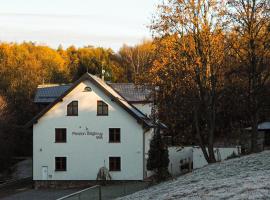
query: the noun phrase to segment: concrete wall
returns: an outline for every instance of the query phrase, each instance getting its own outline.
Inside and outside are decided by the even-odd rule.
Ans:
[[[145,169],[147,169],[147,163],[148,155],[150,154],[148,154],[150,147],[150,143],[152,138],[154,134],[154,130],[152,129],[146,133],[145,136]],[[145,177],[149,177],[153,175],[155,173],[152,171],[148,170],[144,171],[146,172]]]
[[[64,98],[63,101],[58,103],[40,119],[33,127],[33,180],[42,180],[42,166],[48,166],[48,180],[95,180],[100,167],[105,166],[109,169],[109,156],[121,156],[121,172],[111,172],[113,180],[143,180],[143,162],[144,158],[143,151],[143,137],[144,131],[141,125],[129,114],[121,107],[109,98],[98,88],[89,81],[84,81],[78,85],[75,89]],[[67,128],[67,143],[55,143],[55,128]],[[109,143],[109,128],[121,128],[121,143]],[[67,116],[66,111],[67,105],[74,100],[79,101],[79,116]],[[102,100],[109,105],[109,116],[97,116],[97,100]],[[67,171],[61,172],[55,171],[55,157],[67,157]],[[87,128],[91,132],[101,132],[103,137],[99,139],[94,136],[88,135],[74,135],[73,132],[85,132]],[[85,86],[91,86],[92,92],[84,92]]]
[[[227,148],[215,148],[215,156],[218,161],[222,161],[226,159],[231,155],[233,154],[233,152],[237,155],[238,155],[242,152],[240,152],[240,147],[231,147]],[[195,169],[203,167],[207,165],[208,164],[204,157],[202,150],[198,147],[194,147],[193,150],[193,168]]]
[[[181,170],[181,166],[183,164],[187,163],[190,158],[193,162],[193,169],[197,169],[205,166],[208,164],[204,157],[203,153],[199,147],[179,147],[175,146],[173,147],[169,147],[168,149],[170,162],[168,168],[170,173],[174,176],[176,176],[181,174],[184,172]],[[215,151],[216,159],[220,161],[227,159],[233,152],[237,155],[238,155],[242,152],[240,152],[240,147],[234,147],[230,148],[215,148]],[[181,159],[182,160],[182,164],[181,163]]]
[[[181,167],[181,165],[180,161],[182,160],[187,163],[189,158],[192,162],[193,153],[192,155],[192,147],[170,147],[168,148],[169,154],[169,158],[170,162],[168,168],[171,175],[175,176],[179,175],[183,173],[180,167]]]

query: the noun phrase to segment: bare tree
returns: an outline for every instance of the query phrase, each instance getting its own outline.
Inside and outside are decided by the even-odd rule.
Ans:
[[[257,131],[258,123],[260,119],[260,115],[263,111],[264,94],[266,91],[266,85],[269,81],[270,69],[270,61],[269,63],[270,55],[270,0],[230,0],[227,2],[228,8],[227,12],[230,35],[230,45],[239,61],[245,76],[245,94],[247,105],[247,110],[252,127],[251,142],[251,152],[258,152],[257,137]]]
[[[194,94],[192,98],[193,106],[189,109],[193,109],[194,117],[194,124],[199,144],[207,161],[210,163],[216,162],[214,151],[214,144],[216,128],[216,120],[217,104],[219,89],[222,85],[220,75],[223,62],[224,52],[224,36],[221,25],[223,21],[223,6],[219,1],[211,0],[202,0],[198,1],[190,0],[169,0],[159,6],[159,12],[153,23],[152,28],[157,35],[160,36],[176,34],[179,38],[178,43],[180,52],[182,52],[180,56],[185,58],[184,62],[188,67],[192,69],[192,73],[190,74],[192,83],[185,86],[188,87],[194,86]]]

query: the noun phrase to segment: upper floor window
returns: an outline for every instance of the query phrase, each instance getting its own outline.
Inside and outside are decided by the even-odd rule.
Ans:
[[[55,171],[66,171],[66,159],[67,161],[66,157],[55,157]]]
[[[78,116],[78,101],[73,101],[67,105],[67,116]]]
[[[120,128],[109,128],[109,142],[112,143],[120,143]]]
[[[55,142],[58,143],[66,143],[66,128],[56,128],[55,131]]]
[[[108,115],[108,106],[105,102],[101,101],[97,101],[97,115],[101,116],[104,115],[102,116],[107,115]]]

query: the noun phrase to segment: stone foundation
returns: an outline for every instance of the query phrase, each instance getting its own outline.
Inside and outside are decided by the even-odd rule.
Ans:
[[[96,185],[110,185],[124,183],[129,182],[144,182],[142,181],[118,181],[114,180],[103,182],[104,181],[86,180],[45,180],[35,180],[34,183],[35,189],[53,189],[57,188],[60,189],[79,188],[90,187]]]
[[[34,181],[35,190],[36,189],[44,189],[57,188],[64,189],[73,188],[77,188],[88,187],[93,186],[97,184],[97,181],[74,181],[56,180],[58,181],[51,180],[43,181],[45,180],[40,180],[38,181]]]

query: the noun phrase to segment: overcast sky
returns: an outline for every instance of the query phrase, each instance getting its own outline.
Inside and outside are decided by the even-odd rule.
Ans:
[[[147,27],[150,23],[159,0],[0,0],[0,40],[11,42],[33,41],[39,43],[46,44],[52,47],[56,48],[61,44],[65,47],[73,44],[78,47],[89,45],[108,47],[118,50],[120,46],[124,43],[131,45],[135,44],[147,38],[151,38],[151,33]]]

